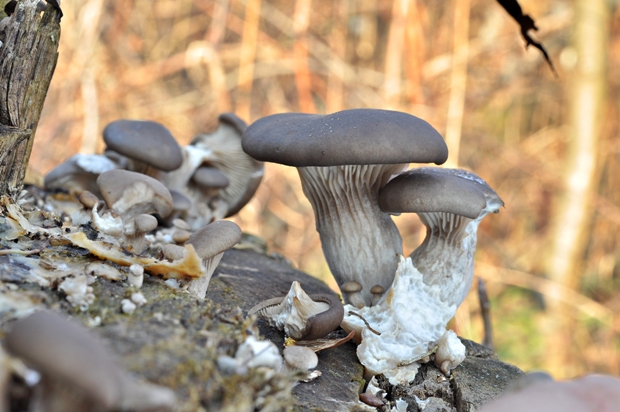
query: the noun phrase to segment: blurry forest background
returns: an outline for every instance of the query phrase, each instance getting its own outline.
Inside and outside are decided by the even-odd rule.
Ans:
[[[541,30],[533,34],[547,48],[560,76],[556,79],[537,49],[525,50],[518,26],[495,0],[313,0],[86,0],[64,1],[60,57],[38,129],[30,165],[35,172],[45,173],[72,154],[102,152],[101,130],[108,122],[120,118],[149,119],[161,122],[185,145],[196,134],[214,129],[218,113],[231,110],[249,122],[270,114],[289,111],[327,113],[359,106],[405,111],[427,120],[445,136],[450,148],[449,166],[468,168],[490,182],[507,204],[500,214],[487,217],[480,227],[475,273],[486,281],[491,300],[495,347],[501,358],[526,370],[545,369],[561,379],[592,371],[620,375],[620,317],[613,317],[620,307],[620,145],[618,119],[620,100],[620,7],[617,1],[591,0],[520,0],[524,11],[533,17]],[[296,169],[269,164],[257,195],[234,220],[246,231],[266,238],[271,250],[284,254],[297,267],[334,285],[322,254],[311,207],[302,194]],[[483,329],[475,286],[451,325],[462,337],[482,341]],[[396,217],[408,255],[422,240],[425,231],[414,214]]]

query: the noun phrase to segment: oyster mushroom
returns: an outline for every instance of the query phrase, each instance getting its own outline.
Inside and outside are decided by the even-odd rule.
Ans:
[[[209,154],[203,163],[215,168],[222,172],[229,179],[229,185],[220,191],[219,195],[227,205],[226,217],[231,216],[239,212],[252,197],[260,184],[264,173],[264,164],[247,155],[241,147],[241,138],[247,127],[246,123],[233,113],[223,113],[218,117],[219,125],[215,132],[196,136],[190,144],[200,149],[207,150]]]
[[[248,315],[256,314],[265,319],[272,326],[284,331],[286,335],[298,340],[310,340],[322,338],[339,327],[343,317],[344,310],[340,301],[336,296],[323,294],[319,295],[308,296],[297,281],[293,281],[287,296],[275,298],[262,302],[250,309]]]
[[[424,241],[411,255],[414,266],[422,273],[426,284],[439,286],[442,299],[449,305],[454,304],[458,307],[466,297],[472,283],[474,274],[474,257],[477,240],[477,229],[481,220],[490,213],[498,213],[503,202],[491,187],[478,176],[465,170],[424,167],[410,170],[402,173],[390,181],[379,194],[379,204],[383,211],[392,213],[415,212],[426,227],[427,231]]]
[[[168,129],[156,122],[120,119],[108,124],[103,131],[103,138],[108,150],[111,150],[129,159],[128,169],[155,177],[162,171],[167,172],[180,168],[183,160],[182,150]]]
[[[167,216],[172,212],[173,200],[169,191],[158,181],[148,176],[139,173],[118,169],[101,174],[97,179],[100,190],[108,208],[115,212],[116,216],[109,212],[99,215],[96,205],[92,210],[93,225],[100,230],[112,236],[123,235],[125,245],[140,254],[144,248],[144,235],[158,226],[155,218],[147,215],[156,213],[163,217]]]
[[[86,155],[78,154],[69,158],[46,174],[44,181],[44,185],[46,189],[59,189],[61,188],[78,195],[83,191],[89,191],[98,196],[100,193],[96,180],[98,175],[107,171],[119,168],[119,164],[105,156],[101,155]]]
[[[235,223],[228,221],[216,221],[200,229],[192,234],[186,244],[191,244],[202,261],[205,268],[205,275],[190,282],[188,290],[202,300],[206,294],[210,280],[225,251],[231,248],[241,240],[242,233],[239,227]]]
[[[231,112],[219,115],[219,126],[214,132],[196,136],[189,145],[183,148],[183,163],[179,169],[168,173],[163,173],[160,178],[168,188],[182,193],[193,201],[192,207],[180,215],[195,229],[216,220],[236,214],[253,196],[261,181],[264,171],[263,163],[255,160],[241,150],[241,135],[246,126],[244,122]],[[208,174],[212,176],[220,172],[218,187],[212,183],[207,183],[202,178]],[[229,184],[224,184],[223,177],[227,180]]]
[[[101,342],[83,328],[59,315],[49,312],[38,312],[16,322],[6,337],[5,344],[8,352],[22,360],[42,375],[34,393],[31,410],[55,412],[74,411],[171,411],[176,403],[176,397],[170,389],[151,384],[138,382],[131,378],[127,372],[120,368]]]
[[[402,239],[390,216],[377,206],[378,191],[387,183],[391,176],[400,172],[411,162],[434,162],[441,165],[447,158],[447,146],[436,130],[426,122],[409,114],[392,111],[369,109],[353,109],[326,115],[314,115],[297,113],[277,114],[259,119],[244,132],[242,145],[247,154],[259,160],[279,163],[297,167],[304,192],[315,212],[317,228],[326,260],[338,284],[342,285],[349,281],[355,281],[362,285],[361,294],[365,305],[370,306],[372,301],[371,287],[378,284],[387,289],[392,282],[402,248]]]

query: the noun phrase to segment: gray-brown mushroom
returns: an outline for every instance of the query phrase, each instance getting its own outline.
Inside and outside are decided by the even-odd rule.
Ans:
[[[107,125],[103,132],[104,141],[109,149],[129,159],[129,169],[152,176],[157,176],[160,171],[168,172],[180,167],[183,160],[182,152],[180,147],[173,136],[167,128],[157,122],[121,119],[112,122]]]
[[[294,281],[289,292],[286,296],[269,299],[260,303],[249,310],[248,315],[256,314],[265,319],[272,326],[284,331],[286,335],[298,340],[310,340],[322,338],[339,327],[344,315],[344,308],[337,296],[324,294],[308,296],[298,282]]]
[[[231,248],[241,240],[242,233],[240,227],[233,222],[224,220],[214,222],[200,229],[192,234],[186,244],[192,245],[198,255],[203,261],[205,269],[205,275],[197,279],[191,281],[188,290],[193,294],[201,299],[205,297],[210,280],[225,251]]]
[[[447,158],[447,146],[436,130],[425,121],[405,113],[371,109],[353,109],[326,115],[313,115],[297,113],[278,114],[262,118],[248,127],[243,136],[243,149],[251,156],[259,160],[279,163],[297,167],[299,172],[304,193],[311,203],[316,215],[316,223],[326,260],[338,284],[342,285],[348,281],[355,281],[362,285],[361,295],[366,306],[372,303],[371,287],[378,283],[387,289],[393,280],[402,246],[401,237],[389,214],[382,211],[377,204],[378,192],[394,174],[400,173],[410,162],[428,162],[443,163]]]
[[[476,232],[480,221],[488,214],[498,212],[503,202],[491,187],[478,176],[465,170],[426,167],[409,170],[392,179],[379,193],[379,206],[386,212],[395,213],[416,212],[427,229],[425,240],[411,255],[414,266],[423,274],[424,282],[428,285],[439,285],[441,289],[441,296],[444,301],[459,306],[467,295],[473,279],[474,267],[474,257],[477,240]]]
[[[5,339],[5,346],[12,355],[20,358],[29,366],[42,374],[30,410],[53,412],[80,411],[167,411],[172,410],[177,399],[170,389],[150,384],[138,382],[131,378],[127,372],[120,368],[101,342],[80,326],[57,314],[49,312],[37,312],[15,323]]]

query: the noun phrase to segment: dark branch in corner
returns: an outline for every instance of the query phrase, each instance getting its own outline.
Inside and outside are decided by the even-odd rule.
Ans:
[[[523,14],[522,9],[517,0],[496,0],[520,26],[522,36],[526,42],[526,48],[531,45],[540,50],[542,53],[550,68],[556,77],[559,77],[552,62],[546,50],[542,45],[542,44],[532,39],[528,32],[531,30],[537,31],[538,29],[533,19],[529,15]]]

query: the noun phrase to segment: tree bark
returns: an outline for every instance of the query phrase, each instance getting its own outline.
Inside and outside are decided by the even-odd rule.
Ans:
[[[553,281],[570,289],[578,289],[581,279],[582,262],[588,242],[594,207],[594,197],[597,193],[600,173],[597,161],[601,136],[602,115],[605,107],[606,76],[608,43],[609,9],[607,0],[577,0],[575,4],[575,14],[573,45],[578,58],[570,83],[569,138],[565,163],[563,189],[558,198],[553,215],[550,247],[546,267],[547,276]],[[550,351],[547,368],[560,377],[572,376],[581,372],[565,370],[568,358],[574,356],[571,333],[574,314],[564,305],[557,302],[549,302],[551,314],[547,332],[550,340],[548,347],[554,349]]]
[[[60,37],[59,11],[49,5],[43,13],[35,11],[39,0],[24,0],[19,2],[4,31],[0,35],[3,44],[0,50],[0,195],[14,195],[20,191],[27,167],[37,126],[58,57],[57,51]]]

